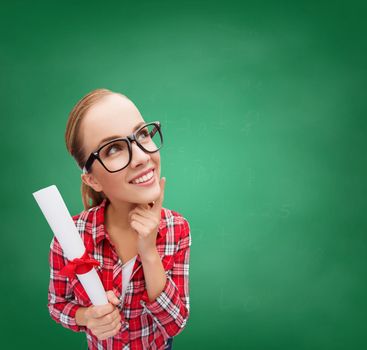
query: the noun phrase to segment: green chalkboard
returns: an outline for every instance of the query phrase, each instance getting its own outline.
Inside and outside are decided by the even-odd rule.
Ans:
[[[134,101],[146,121],[161,121],[166,141],[161,151],[162,175],[167,178],[164,207],[181,212],[190,222],[192,238],[190,269],[190,318],[183,332],[174,338],[173,349],[299,349],[361,349],[367,346],[367,301],[366,172],[367,52],[366,3],[362,1],[279,1],[237,2],[189,1],[177,2],[125,1],[89,2],[10,1],[1,5],[0,17],[1,39],[1,176],[1,318],[2,349],[86,349],[85,336],[63,328],[51,319],[47,311],[48,255],[52,232],[32,196],[33,192],[53,184],[59,188],[72,215],[83,210],[80,192],[80,171],[65,149],[64,134],[68,114],[75,103],[87,92],[102,87],[125,94]]]

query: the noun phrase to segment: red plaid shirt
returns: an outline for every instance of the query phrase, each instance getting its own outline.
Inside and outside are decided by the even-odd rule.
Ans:
[[[189,315],[189,263],[191,240],[190,227],[188,222],[183,216],[176,212],[162,207],[161,214],[161,220],[158,231],[156,245],[166,273],[167,279],[164,289],[154,301],[149,302],[140,255],[137,256],[123,302],[117,306],[120,310],[122,326],[118,334],[105,340],[98,340],[87,327],[77,325],[75,319],[75,313],[80,306],[89,307],[91,303],[83,287],[77,278],[70,279],[59,275],[59,271],[64,267],[67,262],[60,245],[55,236],[51,242],[49,259],[50,267],[50,279],[48,295],[48,306],[51,317],[65,327],[77,332],[86,332],[89,350],[106,349],[112,350],[131,349],[164,349],[168,338],[177,335],[185,328]],[[101,263],[96,268],[106,291],[111,289],[118,298],[122,300],[122,263],[114,249],[104,226],[104,212],[107,198],[101,204],[74,216],[73,219],[90,256]]]

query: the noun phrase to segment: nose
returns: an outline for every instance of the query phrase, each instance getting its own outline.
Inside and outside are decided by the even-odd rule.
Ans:
[[[139,164],[143,164],[149,161],[150,159],[150,155],[144,151],[137,145],[135,141],[134,140],[131,144],[132,150],[132,156],[131,163],[131,167],[135,167],[139,165]]]

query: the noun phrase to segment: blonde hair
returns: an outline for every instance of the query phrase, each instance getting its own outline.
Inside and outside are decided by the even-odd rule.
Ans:
[[[66,127],[65,136],[66,147],[68,151],[76,161],[79,167],[82,169],[87,159],[81,140],[79,130],[81,122],[89,109],[104,97],[109,95],[116,94],[126,98],[128,97],[118,92],[114,92],[108,89],[100,88],[101,89],[96,89],[83,96],[76,104],[70,112]],[[81,186],[81,192],[82,200],[85,210],[89,209],[100,204],[106,197],[103,192],[97,192],[91,187],[87,185],[82,181]]]

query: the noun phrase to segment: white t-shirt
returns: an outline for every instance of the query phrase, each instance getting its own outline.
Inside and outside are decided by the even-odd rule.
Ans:
[[[123,286],[122,295],[122,300],[124,300],[124,298],[127,286],[130,280],[131,275],[135,262],[137,255],[131,259],[122,266],[122,288]]]

